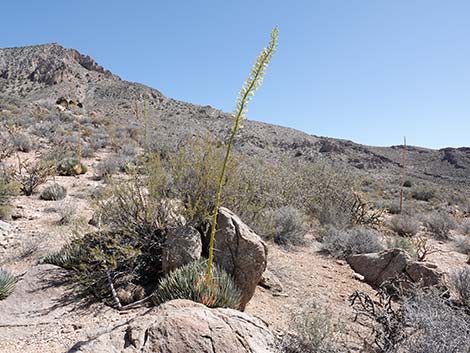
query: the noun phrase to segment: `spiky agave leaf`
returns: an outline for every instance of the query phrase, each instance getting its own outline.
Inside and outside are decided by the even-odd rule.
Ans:
[[[248,78],[242,88],[236,102],[236,108],[233,116],[235,120],[233,127],[227,146],[223,164],[217,187],[212,218],[211,229],[209,241],[209,250],[208,263],[206,276],[208,284],[210,283],[212,274],[213,255],[214,243],[217,219],[218,211],[220,204],[221,192],[225,177],[225,174],[233,142],[237,132],[241,127],[241,122],[247,114],[247,106],[256,91],[262,83],[267,68],[270,61],[276,50],[278,43],[278,28],[274,27],[271,33],[271,38],[268,46],[261,51],[257,58]]]
[[[14,291],[16,284],[16,277],[12,274],[6,270],[0,269],[0,300],[2,300],[6,298]]]
[[[240,305],[241,293],[235,284],[231,276],[225,271],[217,266],[213,266],[212,280],[208,283],[205,277],[207,265],[207,260],[198,260],[178,268],[162,279],[158,287],[151,298],[155,306],[174,299],[186,299],[201,303],[209,307],[225,307],[238,309]]]
[[[67,244],[60,250],[49,254],[43,257],[40,261],[40,263],[45,264],[50,264],[58,266],[68,270],[71,270],[77,267],[80,263],[80,257],[81,249],[78,245],[74,244]]]

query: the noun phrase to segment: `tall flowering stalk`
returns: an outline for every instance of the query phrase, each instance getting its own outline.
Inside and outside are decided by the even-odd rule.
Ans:
[[[249,76],[241,90],[236,102],[236,108],[233,114],[234,120],[234,124],[227,146],[223,164],[217,186],[213,213],[212,218],[210,237],[209,248],[207,272],[206,281],[210,282],[212,277],[214,242],[217,223],[218,210],[220,206],[220,201],[222,188],[228,162],[233,143],[237,132],[241,127],[241,121],[245,118],[247,111],[247,105],[254,95],[255,91],[259,88],[263,81],[263,78],[269,63],[276,50],[278,43],[278,28],[274,27],[271,33],[271,38],[267,47],[263,49],[257,58]]]

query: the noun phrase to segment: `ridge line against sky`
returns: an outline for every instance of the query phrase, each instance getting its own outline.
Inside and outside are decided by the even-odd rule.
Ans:
[[[62,2],[58,0],[32,1],[17,0],[2,4],[5,15],[0,24],[0,47],[11,47],[57,42],[68,48],[74,48],[96,59],[98,63],[126,80],[145,84],[161,91],[169,97],[201,105],[210,105],[224,111],[232,111],[237,94],[258,52],[268,42],[270,29],[277,24],[280,29],[280,45],[265,80],[248,112],[248,119],[296,128],[311,134],[351,140],[363,144],[382,146],[401,144],[404,134],[410,144],[432,148],[470,146],[470,41],[470,23],[466,16],[470,11],[470,1],[443,2],[436,0],[398,0],[393,2],[332,0],[287,2],[276,0],[222,2],[213,0],[161,2],[146,0],[136,2],[116,0]]]

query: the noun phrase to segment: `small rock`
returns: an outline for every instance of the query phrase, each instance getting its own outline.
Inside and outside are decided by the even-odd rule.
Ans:
[[[361,281],[361,282],[365,280],[364,276],[358,273],[354,272],[352,276],[352,278],[356,280]]]
[[[261,279],[259,283],[260,286],[273,292],[278,292],[278,293],[283,291],[283,289],[282,285],[280,281],[275,274],[268,270],[266,270],[262,275]]]

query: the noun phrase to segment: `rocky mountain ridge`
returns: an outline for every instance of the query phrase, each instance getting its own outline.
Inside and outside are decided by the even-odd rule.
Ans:
[[[72,49],[68,49],[54,43],[27,47],[0,49],[0,112],[12,103],[24,109],[36,105],[53,105],[62,97],[79,102],[86,111],[132,127],[143,123],[137,119],[135,108],[137,104],[142,105],[144,96],[148,97],[151,138],[166,146],[174,146],[187,136],[199,136],[224,139],[231,126],[230,115],[209,106],[200,106],[168,98],[156,89],[123,80],[98,64],[95,60]],[[267,159],[295,160],[300,159],[311,161],[323,160],[362,173],[390,176],[400,175],[403,146],[381,147],[367,146],[344,140],[314,136],[289,128],[249,120],[244,123],[244,129],[240,132],[236,146],[242,153]],[[470,147],[435,150],[410,146],[407,149],[407,164],[410,176],[437,182],[470,185]]]

